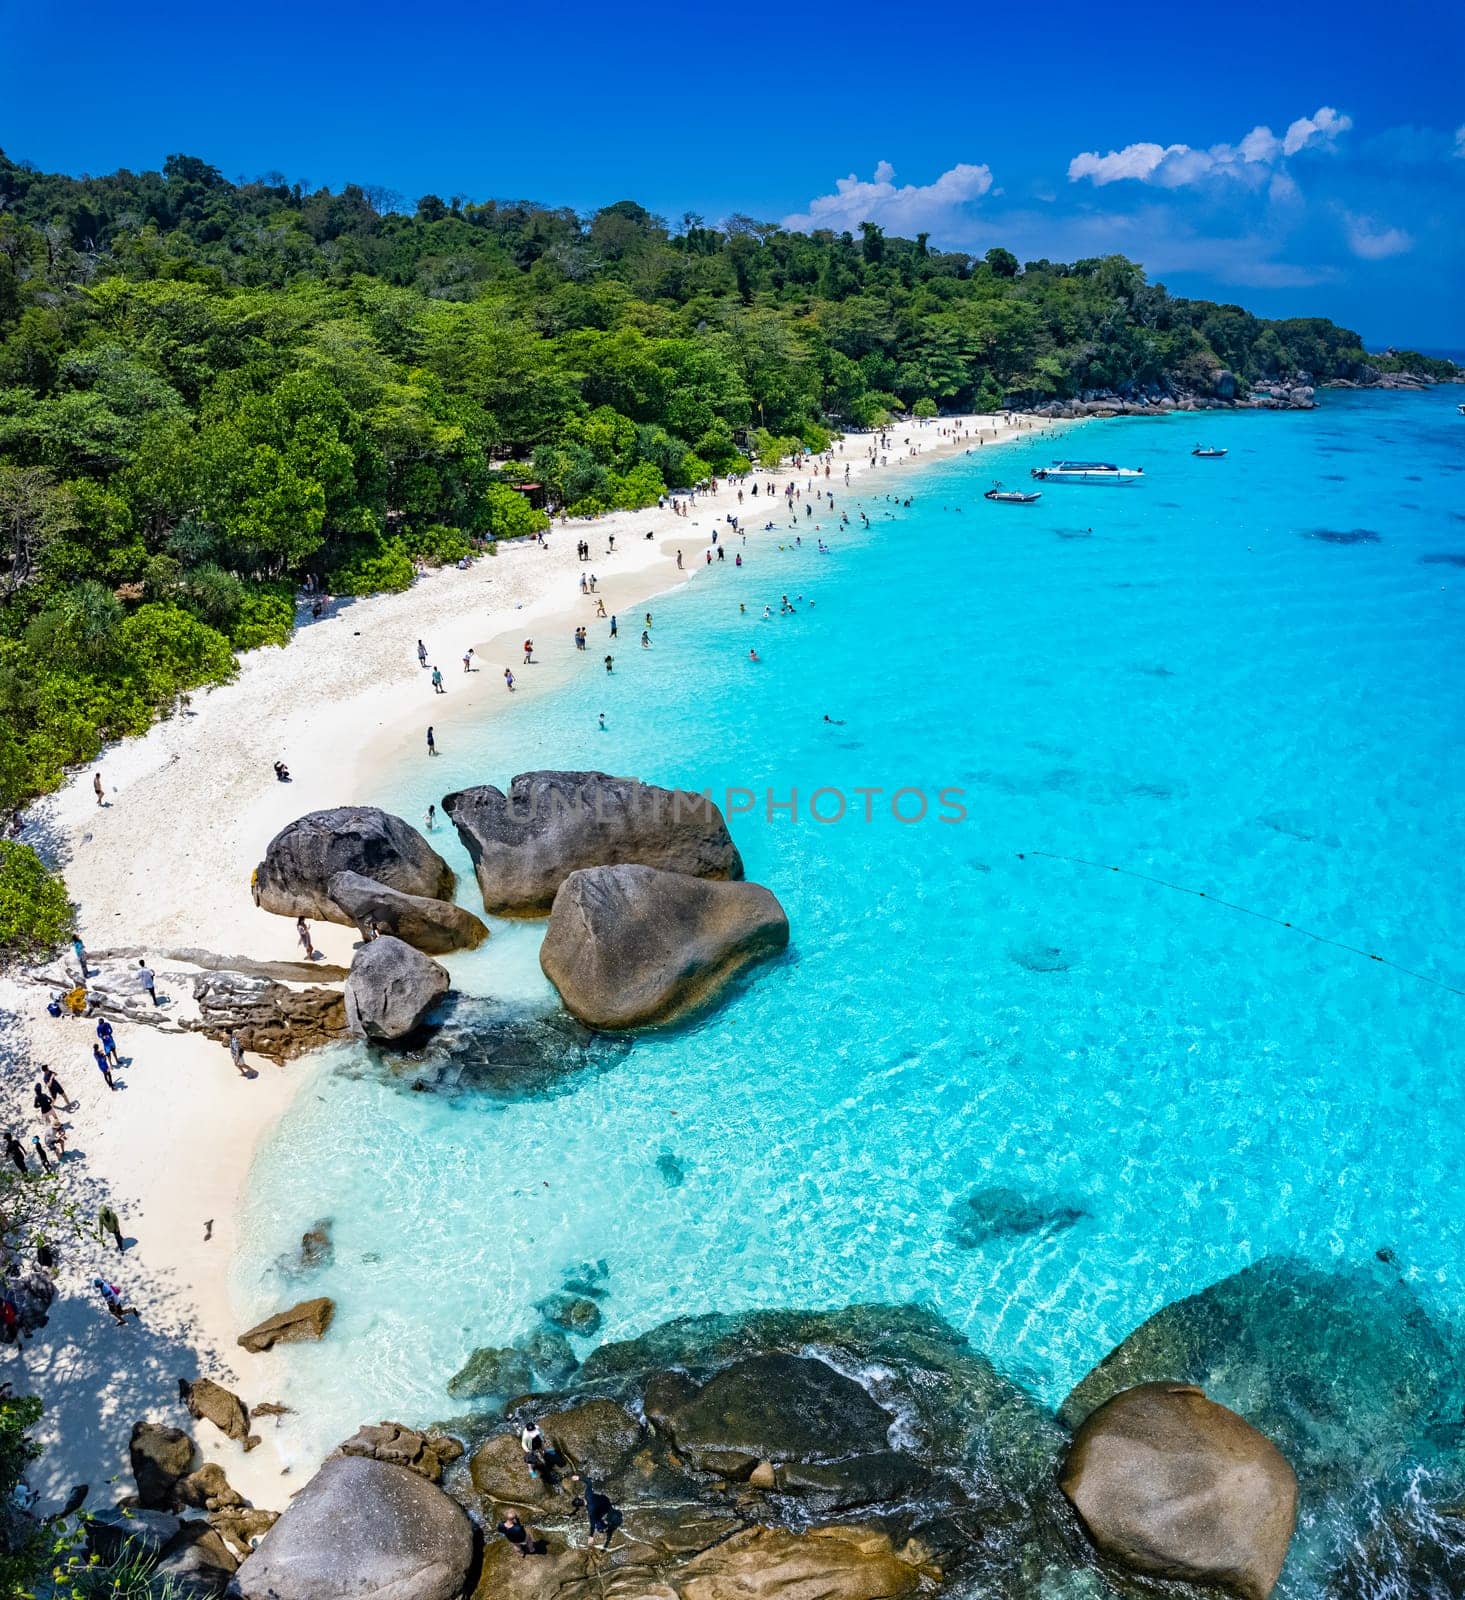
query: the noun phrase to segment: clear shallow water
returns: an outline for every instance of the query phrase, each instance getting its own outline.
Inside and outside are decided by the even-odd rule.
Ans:
[[[594,648],[572,685],[499,716],[466,748],[384,777],[378,802],[414,820],[446,790],[540,766],[597,766],[690,787],[798,790],[801,812],[731,818],[750,876],[773,887],[792,918],[793,948],[693,1028],[660,1035],[534,1099],[410,1093],[347,1051],[325,1060],[256,1163],[235,1281],[244,1309],[265,1312],[302,1287],[276,1265],[317,1217],[334,1218],[337,1262],[308,1281],[339,1300],[331,1342],[290,1351],[294,1398],[325,1447],[371,1416],[426,1420],[456,1411],[442,1386],[473,1348],[523,1336],[568,1267],[603,1257],[609,1269],[602,1338],[624,1337],[686,1312],[879,1300],[925,1302],[1051,1403],[1150,1312],[1269,1253],[1295,1252],[1325,1265],[1390,1247],[1431,1309],[1452,1320],[1465,1312],[1461,996],[1185,893],[1031,853],[1081,857],[1209,891],[1465,988],[1461,709],[1465,550],[1465,423],[1441,394],[1330,397],[1316,413],[1119,422],[932,467],[899,480],[909,510],[866,495],[873,531],[832,534],[832,553],[777,550],[784,533],[750,535],[741,573],[728,561],[654,606],[656,648],[642,652],[627,616],[609,681]],[[1035,508],[986,506],[980,489],[1067,450],[1145,466],[1147,483],[1132,491],[1050,488]],[[962,1246],[949,1214],[972,1191],[997,1185],[1084,1212],[1072,1227]],[[512,925],[452,966],[462,988],[551,1005],[535,956],[543,925]],[[856,786],[964,790],[965,823],[854,820]],[[851,793],[852,815],[834,826],[807,821],[807,794],[832,785]],[[446,829],[436,841],[474,894],[466,855]],[[1189,456],[1199,437],[1230,449],[1218,463]],[[781,593],[806,597],[795,616],[776,616]],[[657,1164],[667,1154],[686,1174],[672,1187]]]

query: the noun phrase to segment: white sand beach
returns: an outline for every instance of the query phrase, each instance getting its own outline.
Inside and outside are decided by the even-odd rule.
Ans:
[[[273,834],[298,815],[381,792],[380,773],[419,753],[428,721],[446,745],[455,727],[547,692],[574,671],[600,670],[600,653],[573,650],[572,627],[595,622],[596,600],[579,592],[581,570],[593,570],[609,610],[627,610],[697,573],[712,531],[733,510],[749,529],[761,527],[767,501],[736,502],[736,486],[724,485],[682,517],[661,509],[553,526],[544,548],[525,540],[471,566],[425,574],[407,593],[334,603],[286,646],[244,656],[235,682],[194,696],[187,710],[101,756],[106,805],[97,807],[89,769],[31,809],[26,836],[62,864],[89,950],[146,949],[172,1016],[193,1007],[186,972],[166,953],[192,947],[230,958],[291,961],[299,954],[292,922],[254,907],[249,876]],[[92,1064],[92,1023],[46,1015],[47,990],[13,976],[0,982],[12,1117],[27,1146],[39,1126],[29,1105],[36,1068],[49,1062],[78,1105],[68,1119],[71,1154],[63,1170],[86,1220],[106,1194],[130,1242],[125,1256],[91,1238],[61,1242],[60,1292],[45,1330],[4,1354],[0,1376],[45,1400],[44,1457],[32,1480],[48,1502],[89,1481],[95,1508],[129,1493],[127,1435],[139,1417],[188,1427],[176,1380],[214,1376],[251,1404],[284,1399],[290,1352],[252,1357],[235,1344],[244,1325],[228,1295],[239,1202],[256,1148],[309,1070],[251,1058],[252,1079],[236,1075],[226,1050],[200,1035],[119,1023],[122,1089],[111,1093]],[[202,1451],[252,1503],[279,1510],[316,1463],[293,1458],[290,1415],[262,1424],[263,1444],[248,1453],[207,1424],[193,1425]],[[1050,423],[978,417],[899,425],[893,430],[887,475]],[[853,435],[836,445],[830,486],[839,498],[846,461],[855,497],[869,470],[869,436]],[[140,1307],[142,1323],[115,1327],[89,1281],[99,1272],[119,1283]],[[312,929],[328,963],[349,966],[355,931],[322,923]],[[422,637],[449,690],[435,696],[415,654]],[[522,667],[521,640],[533,636],[541,665]],[[278,783],[271,767],[287,762],[294,781]],[[472,646],[478,670],[465,675],[461,656]],[[503,667],[514,667],[516,694],[505,693]],[[758,478],[805,481],[787,468]],[[588,565],[575,557],[581,537],[592,546]]]

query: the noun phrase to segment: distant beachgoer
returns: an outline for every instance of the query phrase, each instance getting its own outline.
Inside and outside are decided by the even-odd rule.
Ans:
[[[446,692],[444,687],[442,674],[440,668],[433,666],[431,674],[431,683],[436,693],[442,694]]]
[[[652,614],[649,611],[645,613],[645,625],[648,629],[652,626],[653,622]]]
[[[506,667],[503,674],[506,689],[512,692],[514,688],[514,678],[511,670]]]
[[[430,724],[426,732],[426,745],[429,756],[436,756],[438,752],[436,747],[433,727]]]
[[[616,615],[611,615],[610,619],[609,636],[614,639],[618,634],[618,625]]]
[[[41,1084],[37,1083],[34,1090],[33,1101],[36,1109],[41,1118],[54,1127],[60,1124],[59,1114],[55,1109],[54,1103]]]
[[[228,1036],[228,1047],[232,1062],[241,1076],[248,1077],[249,1073],[245,1063],[245,1052],[243,1044],[237,1030],[231,1030]]]
[[[297,936],[303,948],[307,960],[314,960],[316,956],[316,951],[312,941],[309,925],[304,916],[297,917]]]
[[[84,944],[79,936],[74,936],[72,940],[72,947],[81,970],[81,975],[84,979],[89,975],[87,955]]]
[[[520,1445],[532,1475],[537,1475],[537,1467],[547,1446],[545,1438],[537,1423],[530,1421],[522,1428],[520,1434]]]
[[[39,1135],[34,1135],[32,1142],[34,1152],[44,1171],[48,1173],[53,1170],[51,1162],[47,1155]]]
[[[678,570],[683,570],[683,553],[679,548],[676,557],[676,561]]]
[[[606,714],[602,711],[599,715],[598,724],[600,731],[607,731]]]
[[[612,1521],[616,1516],[615,1507],[608,1496],[595,1488],[590,1479],[576,1475],[571,1481],[582,1486],[581,1501],[587,1514],[591,1543],[598,1531],[605,1535],[605,1548],[609,1547],[614,1532]]]
[[[155,975],[152,969],[148,967],[145,961],[140,959],[138,975],[139,981],[144,991],[148,993],[155,1007],[162,1005],[163,1001],[156,991],[156,982]]]
[[[12,1132],[6,1132],[4,1139],[6,1153],[19,1173],[23,1175],[28,1174],[28,1169],[24,1149]]]
[[[532,654],[533,646],[532,639],[526,638],[524,642],[524,664],[532,664]]]
[[[606,617],[607,613],[603,598],[597,598],[597,610],[596,615],[598,619],[602,619]]]
[[[100,1043],[95,1043],[93,1047],[94,1059],[98,1069],[102,1074],[110,1089],[116,1087],[111,1075],[111,1064]]]
[[[642,648],[651,648],[651,642],[649,633],[643,630],[641,637],[641,644]]]
[[[463,662],[463,669],[465,673],[471,672],[474,653],[473,647],[469,647],[462,658]]]
[[[425,814],[424,820],[426,831],[434,831],[436,824],[436,807],[434,803],[430,803]]]
[[[604,658],[605,669],[608,674],[613,671],[613,655],[607,654]]]
[[[104,794],[103,779],[99,770],[94,775],[93,787],[96,798],[96,802],[99,807],[104,805]]]
[[[123,1291],[117,1286],[99,1277],[93,1279],[92,1285],[102,1296],[109,1312],[119,1326],[124,1325],[126,1316],[130,1314],[140,1323],[140,1314],[135,1307],[125,1303]]]
[[[110,1023],[105,1017],[98,1020],[96,1032],[109,1061],[113,1064],[119,1064],[118,1053],[114,1033]]]
[[[73,1109],[74,1104],[51,1068],[44,1064],[40,1067],[43,1086],[54,1102],[63,1105],[68,1112]]]
[[[427,664],[428,652],[424,642],[420,638],[417,643],[417,654],[420,667],[426,668]]]
[[[114,1240],[119,1253],[123,1253],[125,1248],[119,1217],[109,1203],[104,1202],[99,1209],[98,1214],[99,1236],[104,1237],[109,1234]]]
[[[760,659],[755,649],[750,649],[749,656],[751,662],[758,663]]]

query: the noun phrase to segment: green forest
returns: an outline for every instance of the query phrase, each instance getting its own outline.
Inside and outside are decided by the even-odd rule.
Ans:
[[[625,200],[583,218],[567,208],[425,195],[413,205],[362,186],[312,190],[274,176],[235,184],[198,157],[170,155],[160,171],[76,179],[0,157],[0,808],[12,813],[117,736],[140,732],[190,689],[228,679],[238,651],[288,640],[297,585],[309,577],[337,595],[406,587],[420,564],[454,561],[545,525],[514,484],[534,480],[572,516],[652,504],[664,492],[827,444],[832,432],[909,411],[985,410],[1097,388],[1171,385],[1205,393],[1222,367],[1245,381],[1304,372],[1317,381],[1357,375],[1366,358],[1358,336],[1323,319],[1261,320],[1234,306],[1173,297],[1124,257],[1022,264],[1006,249],[968,256],[881,232],[797,234],[740,216],[713,228],[690,214],[674,226]],[[7,907],[29,869],[9,844],[0,888],[0,944],[27,936]],[[31,932],[45,940],[64,917],[64,897]]]

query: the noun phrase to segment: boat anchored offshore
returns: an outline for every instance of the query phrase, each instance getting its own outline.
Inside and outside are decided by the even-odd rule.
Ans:
[[[1041,492],[1027,492],[1004,490],[1000,482],[994,482],[992,488],[984,492],[984,499],[998,503],[1021,504],[1033,504],[1041,498]]]
[[[1117,466],[1111,463],[1063,460],[1046,467],[1032,469],[1031,477],[1040,482],[1125,486],[1143,482],[1143,469]]]
[[[1224,457],[1227,453],[1226,449],[1198,445],[1190,452],[1194,457],[1210,459],[1218,459]]]

